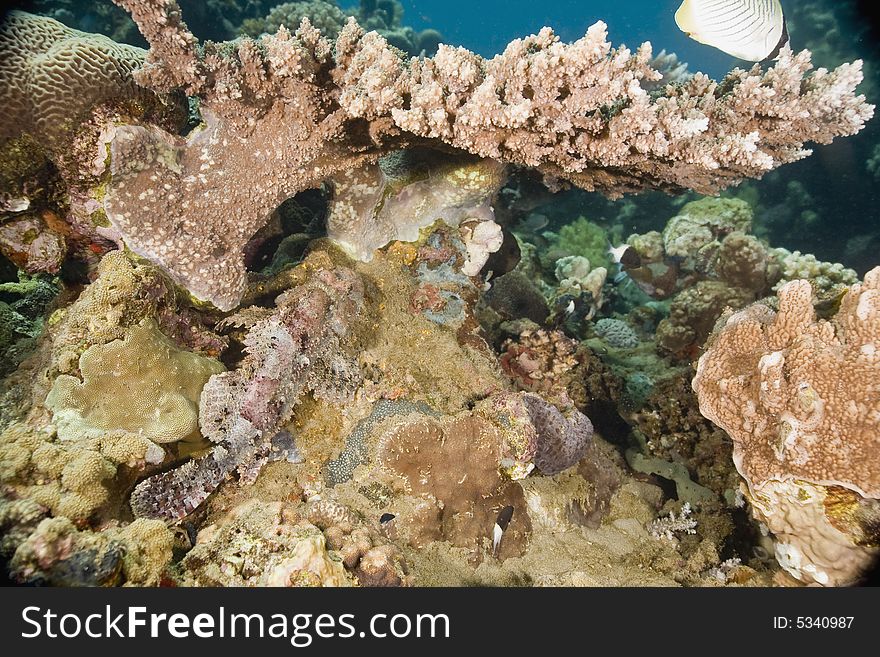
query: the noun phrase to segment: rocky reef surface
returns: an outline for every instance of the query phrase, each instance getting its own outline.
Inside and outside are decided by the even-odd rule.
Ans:
[[[519,41],[491,60],[440,43],[439,35],[403,28],[398,2],[362,2],[351,20],[333,2],[249,3],[253,15],[229,16],[214,44],[186,26],[205,22],[188,1],[120,0],[100,12],[115,40],[71,27],[62,2],[31,3],[52,17],[13,11],[0,28],[0,89],[8,110],[0,123],[0,375],[0,552],[6,577],[17,584],[193,586],[704,586],[843,585],[857,583],[874,564],[880,539],[880,267],[865,273],[769,242],[763,208],[741,189],[708,198],[685,192],[714,193],[808,155],[806,146],[858,133],[874,111],[858,93],[861,62],[811,72],[810,53],[784,50],[775,66],[732,71],[721,83],[688,72],[670,55],[612,47],[600,22],[575,44],[562,44],[549,29]],[[615,215],[591,215],[581,189],[614,197],[650,189],[679,194],[665,205],[653,204],[653,225],[636,222],[639,200],[620,202]],[[136,26],[149,50],[135,46],[126,25]]]

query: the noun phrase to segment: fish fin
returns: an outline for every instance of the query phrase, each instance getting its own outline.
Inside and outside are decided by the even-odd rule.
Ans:
[[[787,20],[783,15],[783,26],[780,40],[772,52],[768,56],[765,61],[770,60],[776,60],[778,59],[783,48],[789,45],[790,41],[790,36],[787,27]]]
[[[679,28],[689,36],[693,38],[698,26],[694,16],[692,0],[684,0],[678,9],[675,14],[675,21]]]

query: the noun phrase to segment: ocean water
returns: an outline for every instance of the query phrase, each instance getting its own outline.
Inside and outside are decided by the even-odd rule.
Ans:
[[[544,26],[551,26],[563,40],[570,41],[581,37],[589,26],[602,19],[609,27],[609,37],[614,44],[625,44],[633,48],[649,40],[657,53],[662,49],[677,53],[682,60],[693,64],[691,68],[716,76],[723,75],[735,61],[720,51],[706,48],[692,41],[676,27],[673,14],[679,3],[672,1],[637,0],[630,2],[607,0],[584,1],[572,0],[549,0],[545,2],[533,2],[526,0],[483,0],[472,2],[465,0],[404,0],[405,22],[417,29],[432,27],[441,31],[449,43],[463,46],[485,56],[491,56],[501,51],[510,40],[534,33]]]

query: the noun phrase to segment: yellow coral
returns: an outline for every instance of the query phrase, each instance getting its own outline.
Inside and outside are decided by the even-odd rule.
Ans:
[[[124,340],[90,347],[80,356],[79,365],[83,380],[64,374],[57,378],[46,401],[47,406],[53,413],[59,436],[63,440],[75,440],[100,435],[107,431],[119,430],[147,438],[156,443],[169,443],[183,440],[194,441],[200,438],[198,427],[198,403],[201,390],[210,376],[225,369],[219,362],[193,353],[180,350],[161,333],[153,320],[145,320],[128,330]]]

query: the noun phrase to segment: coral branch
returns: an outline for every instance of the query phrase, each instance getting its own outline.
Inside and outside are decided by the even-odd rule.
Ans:
[[[441,46],[435,58],[406,60],[375,32],[366,33],[351,19],[339,35],[335,48],[305,19],[293,37],[285,28],[259,39],[199,47],[181,20],[179,6],[171,0],[115,0],[130,11],[151,46],[148,64],[135,75],[140,83],[163,93],[176,86],[199,98],[205,126],[185,140],[151,127],[124,126],[108,131],[113,179],[103,206],[113,227],[109,235],[159,264],[192,293],[226,310],[236,306],[246,285],[242,249],[280,201],[409,143],[458,148],[479,156],[534,168],[548,176],[614,197],[647,189],[715,191],[809,155],[803,144],[857,133],[874,110],[853,92],[862,79],[861,61],[810,74],[810,53],[784,50],[774,68],[734,71],[720,84],[699,73],[683,83],[648,92],[663,76],[651,66],[652,46],[612,49],[604,22],[595,23],[581,40],[564,45],[550,29],[511,43],[503,53],[488,61],[461,48]]]

